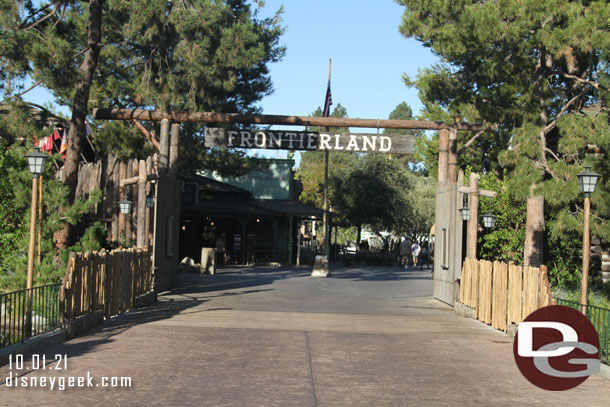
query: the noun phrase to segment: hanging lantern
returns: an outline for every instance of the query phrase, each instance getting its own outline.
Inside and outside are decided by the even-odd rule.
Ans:
[[[153,208],[155,204],[155,199],[157,198],[153,195],[151,195],[146,197],[146,207],[151,208]]]
[[[120,211],[123,214],[129,214],[131,211],[131,207],[132,209],[133,202],[129,200],[126,198],[122,199],[124,200],[119,201]]]

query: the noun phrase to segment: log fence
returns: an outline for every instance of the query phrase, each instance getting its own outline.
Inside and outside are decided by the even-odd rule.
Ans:
[[[532,312],[543,307],[554,303],[551,293],[546,267],[542,266],[538,268],[517,266],[512,264],[467,258],[464,261],[460,283],[459,302],[473,309],[475,318],[499,330],[507,331],[509,325],[513,323],[517,325]]]
[[[71,253],[66,272],[60,291],[60,308],[63,312],[61,321],[72,320],[78,317],[95,312],[103,311],[106,318],[121,314],[135,307],[136,298],[147,293],[152,290],[152,264],[150,256],[146,249],[123,249],[119,250],[79,253]]]

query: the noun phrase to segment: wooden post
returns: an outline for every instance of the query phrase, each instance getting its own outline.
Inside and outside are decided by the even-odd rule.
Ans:
[[[448,162],[448,132],[445,128],[439,131],[439,150],[438,173],[438,184],[446,184],[447,180]]]
[[[479,187],[478,189],[479,176],[475,173],[471,173],[469,183],[470,192],[469,195],[469,211],[470,215],[467,226],[467,246],[466,257],[476,259],[476,250],[478,229],[478,207]]]
[[[589,233],[590,225],[590,196],[587,192],[584,199],[584,223],[583,240],[582,269],[581,292],[582,313],[586,316],[587,312],[588,296],[587,297],[588,287],[589,261],[590,253],[590,231]]]
[[[151,229],[151,208],[146,208],[145,213],[145,246],[148,250],[150,247],[151,235],[150,237]],[[152,160],[149,156],[146,161],[146,175],[151,174],[152,168]],[[145,183],[146,196],[150,196],[154,189],[150,183]]]
[[[41,251],[42,229],[42,224],[43,210],[42,199],[43,191],[42,174],[39,177],[39,186],[38,190],[39,194],[38,199],[38,207],[37,230],[37,264],[40,264],[41,260]]]
[[[158,165],[159,171],[159,175],[167,175],[168,171],[169,163],[169,147],[170,149],[169,140],[169,122],[167,119],[163,119],[161,122],[160,148]]]
[[[451,128],[449,132],[448,141],[448,175],[447,175],[449,183],[455,183],[457,179],[457,131],[455,128]]]
[[[126,198],[133,202],[132,209],[130,213],[126,214],[125,219],[125,237],[128,242],[133,240],[132,232],[133,218],[132,214],[134,211],[136,200],[133,193],[133,187],[130,185],[125,187],[125,194]],[[126,178],[128,179],[134,177],[133,168],[133,164],[130,159],[126,164],[127,169]]]
[[[111,232],[112,240],[116,242],[119,240],[119,213],[116,209],[120,200],[120,185],[119,187],[120,179],[120,164],[116,158],[112,162],[112,175],[110,192],[108,200],[108,205],[109,211],[111,218]]]
[[[170,175],[175,176],[178,174],[178,165],[179,145],[179,141],[180,123],[171,123],[171,133],[169,151],[169,171]]]
[[[146,208],[146,180],[147,174],[146,163],[143,159],[139,161],[138,182],[138,191],[137,214],[137,247],[142,248],[146,246],[146,238],[147,232],[146,228],[147,224],[146,219],[149,212]]]
[[[120,212],[119,203],[115,203],[119,215],[118,220],[118,234],[117,239],[120,239],[122,233],[124,238],[126,239],[128,238],[125,233],[126,215]],[[127,178],[127,166],[125,162],[121,162],[119,166],[119,180]],[[119,187],[119,201],[122,201],[126,196],[125,187]]]

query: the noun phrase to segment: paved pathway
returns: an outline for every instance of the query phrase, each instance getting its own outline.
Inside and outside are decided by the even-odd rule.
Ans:
[[[46,388],[7,388],[4,378],[9,374],[7,366],[0,368],[0,406],[30,406],[38,403],[55,406],[114,405],[145,406],[155,405],[214,406],[405,406],[411,405],[476,406],[552,405],[557,406],[607,406],[610,398],[610,381],[595,375],[574,390],[557,393],[543,391],[533,386],[521,376],[512,358],[512,339],[476,321],[455,316],[449,307],[431,298],[432,284],[429,271],[368,267],[333,270],[334,278],[311,279],[307,268],[251,268],[226,268],[215,276],[180,274],[181,289],[161,295],[158,304],[109,321],[85,335],[49,349],[47,353],[47,370],[23,371],[26,378],[49,376]],[[82,376],[86,378],[91,375],[93,387],[49,391],[50,381],[54,377],[56,389],[62,376]],[[133,384],[128,388],[102,388],[102,376],[130,377]],[[67,370],[50,370],[55,354],[67,355]]]

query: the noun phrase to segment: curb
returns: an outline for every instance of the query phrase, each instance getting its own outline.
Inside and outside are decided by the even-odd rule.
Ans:
[[[63,329],[61,329],[40,335],[23,343],[17,343],[0,350],[0,365],[8,364],[9,355],[14,354],[25,354],[40,353],[47,348],[65,341],[67,337],[67,332]]]

